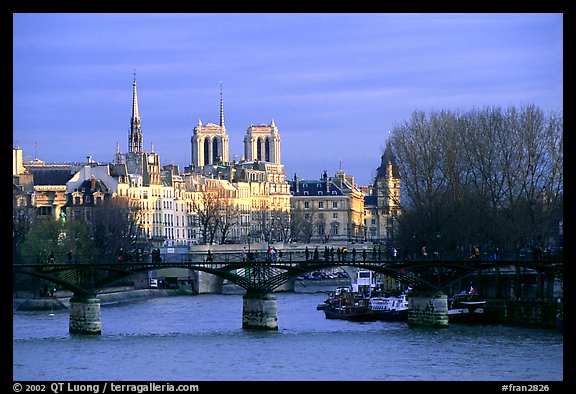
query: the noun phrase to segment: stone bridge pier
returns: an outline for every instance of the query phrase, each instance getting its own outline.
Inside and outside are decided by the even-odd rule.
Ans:
[[[100,335],[102,330],[100,307],[100,300],[95,296],[79,296],[75,294],[70,300],[69,332],[72,334],[95,335]]]
[[[448,327],[448,306],[447,295],[441,292],[421,292],[423,291],[411,293],[409,297],[408,325],[413,326],[442,327]]]
[[[277,301],[275,296],[269,293],[264,293],[255,291],[247,290],[243,297],[242,328],[247,329],[274,330],[278,330],[277,305]]]

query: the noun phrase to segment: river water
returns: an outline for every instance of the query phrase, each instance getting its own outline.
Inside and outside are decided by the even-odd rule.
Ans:
[[[55,312],[53,317],[49,312],[13,312],[13,380],[86,381],[341,381],[563,381],[563,335],[554,330],[496,325],[451,325],[445,329],[413,328],[402,322],[351,322],[326,319],[315,307],[327,297],[322,293],[277,293],[279,330],[270,332],[242,330],[242,295],[202,295],[155,298],[113,305],[103,305],[101,310],[102,336],[71,336],[68,332],[69,316],[67,310]]]

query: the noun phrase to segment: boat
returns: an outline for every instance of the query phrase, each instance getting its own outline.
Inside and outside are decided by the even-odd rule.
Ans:
[[[327,319],[336,319],[356,321],[370,321],[375,320],[373,312],[369,308],[369,298],[365,297],[363,293],[360,293],[351,291],[347,288],[339,288],[327,298],[325,302],[324,308],[322,308]]]
[[[329,296],[323,304],[317,306],[317,310],[323,310],[327,319],[339,319],[357,321],[374,321],[378,320],[387,321],[407,321],[408,315],[408,303],[406,293],[401,294],[399,297],[387,296],[378,292],[372,292],[368,293],[353,291],[346,287],[339,287],[332,293]]]
[[[408,321],[408,315],[409,305],[406,293],[402,293],[399,297],[387,296],[371,296],[369,299],[369,308],[375,316],[375,320],[394,321]]]
[[[485,312],[486,300],[481,299],[474,291],[470,292],[462,291],[462,292],[453,296],[448,299],[448,317],[450,323],[456,323],[460,322],[471,323],[482,321],[485,317]]]

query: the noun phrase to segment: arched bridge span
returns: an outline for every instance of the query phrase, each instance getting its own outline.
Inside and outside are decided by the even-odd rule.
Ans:
[[[444,290],[453,284],[479,273],[505,267],[512,267],[540,272],[563,280],[563,261],[527,261],[439,260],[389,260],[383,261],[369,260],[341,261],[308,260],[304,261],[263,261],[211,262],[97,263],[60,264],[44,265],[36,264],[14,265],[13,272],[28,275],[49,281],[80,296],[93,296],[105,288],[122,279],[137,273],[167,268],[181,268],[209,273],[228,280],[253,293],[267,294],[272,292],[291,279],[303,274],[336,267],[347,266],[379,272],[415,287],[436,290]]]

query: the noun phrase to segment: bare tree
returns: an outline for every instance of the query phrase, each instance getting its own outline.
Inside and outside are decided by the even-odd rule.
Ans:
[[[297,209],[292,209],[290,213],[290,230],[291,238],[296,241],[308,243],[311,239],[313,235],[313,231],[314,227],[312,218],[313,214]]]
[[[145,246],[147,239],[145,235],[142,231],[140,223],[142,212],[139,205],[134,201],[119,197],[105,199],[103,204],[94,206],[92,212],[90,224],[92,228],[92,235],[97,251],[97,258],[109,261],[115,259],[120,249],[128,252]]]
[[[239,224],[240,216],[240,211],[238,207],[234,203],[232,199],[223,198],[219,198],[217,202],[218,206],[217,214],[216,219],[216,226],[219,231],[220,237],[220,243],[224,244],[229,236],[230,231]]]
[[[192,210],[198,221],[204,245],[205,243],[213,244],[218,224],[218,220],[220,205],[218,196],[215,191],[205,191],[199,200],[195,200],[192,205]]]
[[[421,243],[431,244],[439,240],[451,250],[473,242],[488,248],[497,244],[513,250],[531,243],[540,243],[553,238],[562,217],[563,195],[563,122],[561,114],[546,114],[533,104],[521,108],[511,107],[504,110],[498,107],[488,107],[463,113],[447,111],[426,113],[419,111],[414,112],[410,119],[395,128],[392,135],[392,147],[399,166],[403,186],[402,201],[401,237],[404,243],[416,247]]]
[[[289,212],[281,210],[274,210],[271,212],[272,226],[272,232],[274,239],[278,241],[289,242],[291,238],[290,231],[291,231],[290,214]]]

